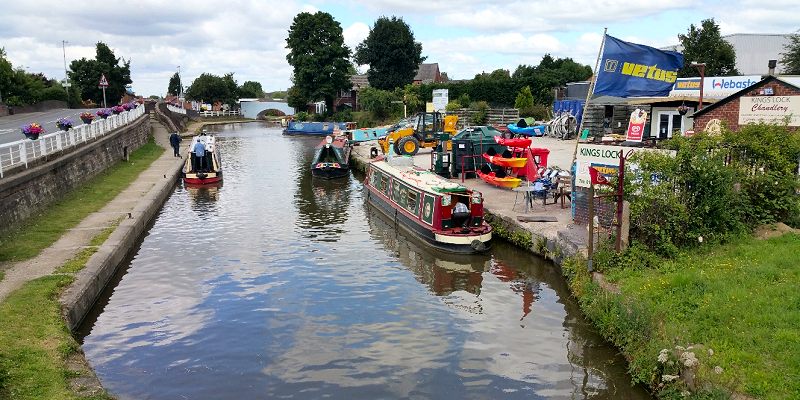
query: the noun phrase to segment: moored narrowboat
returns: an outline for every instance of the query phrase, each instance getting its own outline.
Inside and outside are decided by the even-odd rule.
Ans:
[[[335,131],[338,130],[342,131],[355,128],[355,124],[350,122],[319,122],[297,121],[290,120],[283,132],[285,135],[334,135]]]
[[[326,179],[340,178],[346,176],[349,171],[349,159],[352,148],[346,137],[340,136],[335,137],[330,136],[326,136],[316,148],[314,156],[311,163],[311,171],[313,176]]]
[[[414,167],[411,157],[394,156],[389,158],[379,158],[369,163],[364,186],[368,202],[392,219],[400,227],[412,233],[433,247],[443,251],[455,253],[476,253],[488,250],[492,236],[492,227],[484,220],[483,199],[481,193],[445,179],[429,171]]]

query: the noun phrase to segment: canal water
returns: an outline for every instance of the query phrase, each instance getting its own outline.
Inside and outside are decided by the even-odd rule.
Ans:
[[[121,399],[517,399],[559,398],[614,399],[648,399],[642,388],[631,387],[623,360],[599,338],[582,316],[554,265],[497,240],[488,255],[452,256],[431,251],[412,238],[406,237],[365,203],[359,174],[337,181],[312,180],[308,165],[319,138],[285,137],[278,128],[253,123],[219,126],[216,131],[224,168],[224,184],[215,188],[176,187],[129,263],[82,329],[84,353],[106,388]]]

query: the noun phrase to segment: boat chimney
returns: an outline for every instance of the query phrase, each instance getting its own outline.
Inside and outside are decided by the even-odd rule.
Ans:
[[[768,74],[769,76],[773,76],[775,75],[775,71],[777,60],[772,59],[774,60],[768,60]]]

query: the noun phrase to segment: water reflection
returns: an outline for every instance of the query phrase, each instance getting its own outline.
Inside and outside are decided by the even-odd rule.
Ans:
[[[226,180],[223,187],[198,189],[178,186],[148,232],[97,320],[93,321],[83,349],[104,385],[120,399],[317,398],[344,399],[419,399],[644,398],[641,391],[629,389],[623,361],[601,341],[582,318],[557,271],[550,264],[497,240],[490,255],[466,256],[439,254],[399,233],[376,213],[369,213],[357,177],[331,182],[311,180],[307,159],[318,139],[282,137],[279,131],[252,124],[218,131]]]

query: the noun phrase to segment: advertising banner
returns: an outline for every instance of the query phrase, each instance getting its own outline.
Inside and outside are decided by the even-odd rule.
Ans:
[[[594,95],[601,94],[619,97],[637,97],[648,96],[657,97],[668,96],[677,78],[677,71],[684,65],[684,58],[681,53],[670,51],[664,51],[648,46],[626,42],[606,34],[601,65],[594,91]]]
[[[626,138],[627,141],[631,141],[642,142],[643,134],[647,118],[648,113],[640,109],[637,109],[632,112],[630,117],[629,122]]]
[[[432,97],[433,107],[434,111],[444,111],[449,101],[448,96],[448,89],[434,89],[432,92]]]

